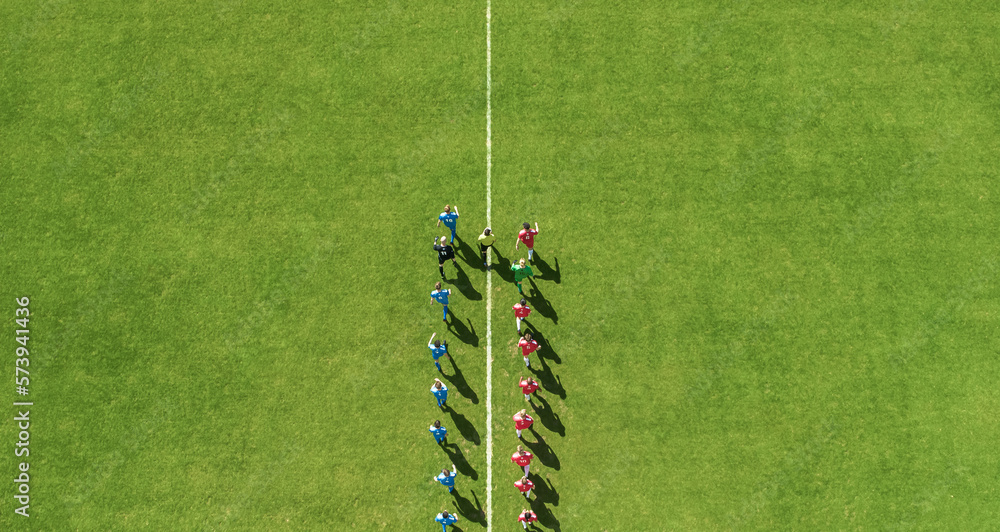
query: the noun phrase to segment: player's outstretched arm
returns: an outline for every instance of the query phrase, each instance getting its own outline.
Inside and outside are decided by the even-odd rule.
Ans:
[[[457,205],[454,206],[456,217],[460,217],[460,215],[458,211]]]
[[[537,233],[539,229],[538,230],[538,225],[536,221],[535,223],[535,227],[536,233]]]

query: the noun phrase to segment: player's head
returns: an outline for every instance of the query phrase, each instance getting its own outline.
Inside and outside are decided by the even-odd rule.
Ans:
[[[448,238],[447,236],[444,236],[440,237],[440,245],[444,246],[445,244],[446,246]]]
[[[445,518],[449,517],[449,512],[447,510],[443,510],[441,515]]]
[[[439,348],[441,345],[441,341],[439,340],[435,340],[433,345]]]
[[[438,290],[442,289],[441,288],[441,282],[437,282],[435,285],[435,289]]]
[[[522,484],[526,483],[528,479],[527,478],[526,476],[523,476],[521,480]]]
[[[439,420],[435,420],[433,424],[434,427],[436,428],[440,428],[441,426],[441,424]]]
[[[450,471],[447,469],[442,469],[442,474],[446,477],[450,476]]]
[[[523,409],[517,413],[523,417],[526,413],[526,409]]]
[[[524,222],[522,225],[523,229],[528,230],[530,229],[530,225],[528,222]]]
[[[525,259],[523,258],[522,257],[519,261],[519,265],[522,267],[524,267],[526,263]]]
[[[489,227],[485,228],[483,235],[489,235],[491,234],[491,230]]]
[[[445,204],[444,211],[445,213],[449,213],[450,211],[450,205]]]
[[[434,387],[439,390],[442,388],[442,384],[441,381],[436,381]]]
[[[530,341],[532,340],[532,335],[530,332],[526,332],[524,336],[525,340]]]
[[[520,301],[520,305],[522,305],[522,306],[526,305],[526,299],[522,298]]]
[[[520,454],[524,454],[524,451],[523,446],[519,445],[517,447],[517,452]]]

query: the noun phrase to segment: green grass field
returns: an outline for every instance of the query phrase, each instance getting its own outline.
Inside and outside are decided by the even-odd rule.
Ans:
[[[484,530],[487,492],[487,301],[492,299],[492,529],[519,530],[512,414],[525,406],[515,380],[524,373],[510,306],[518,300],[507,265],[521,221],[540,223],[530,325],[544,346],[533,362],[542,383],[534,433],[528,435],[541,529],[569,531],[754,530],[997,530],[997,496],[998,256],[1000,16],[989,2],[926,0],[702,3],[560,0],[492,2],[492,222],[501,255],[488,299],[485,273],[471,244],[486,223],[486,4],[316,1],[40,2],[0,3],[0,271],[8,402],[31,400],[30,518],[15,514],[17,409],[8,405],[0,431],[1,530],[436,530],[435,513],[457,510],[462,531]],[[447,264],[454,320],[447,328],[427,296],[438,278],[431,242],[444,203],[460,206],[459,269]],[[15,394],[15,297],[30,296],[30,395]],[[434,331],[450,341],[456,366],[444,362],[452,412],[439,412],[428,390],[437,374],[425,345]],[[457,499],[430,478],[453,461],[460,469]],[[426,430],[440,418],[455,445],[444,452]]]

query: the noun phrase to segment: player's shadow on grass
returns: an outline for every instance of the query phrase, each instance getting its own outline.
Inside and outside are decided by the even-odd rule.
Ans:
[[[561,364],[561,358],[554,350],[551,344],[539,330],[531,325],[531,329],[533,337],[538,343],[539,347],[537,351],[539,358],[546,358],[558,364]],[[530,324],[526,318],[524,321],[530,325]]]
[[[537,498],[531,503],[532,511],[537,515],[538,521],[536,522],[547,528],[553,529],[557,532],[561,532],[561,526],[559,521],[554,515],[549,508],[545,506],[544,502]]]
[[[504,281],[512,283],[514,282],[514,273],[510,270],[511,266],[511,261],[497,254],[496,254],[498,261],[495,270]]]
[[[482,270],[485,268],[482,264],[481,255],[469,244],[460,239],[459,244],[456,248],[456,253],[463,262],[472,267]]]
[[[443,450],[447,453],[451,461],[462,475],[467,476],[473,480],[473,481],[478,480],[478,472],[470,465],[460,447],[457,443],[446,444],[441,446]]]
[[[457,365],[452,357],[450,360],[453,370],[453,375],[443,374],[444,378],[453,385],[457,392],[463,396],[471,400],[472,404],[478,404],[479,400],[478,396],[472,388],[468,384],[462,372]]]
[[[533,481],[534,485],[533,492],[536,496],[536,501],[558,506],[559,500],[559,495],[550,481],[539,476],[535,475]]]
[[[484,528],[486,528],[486,523],[485,512],[483,512],[481,504],[478,500],[474,490],[470,490],[474,503],[463,497],[456,490],[453,494],[454,499],[453,503],[457,510],[457,513],[466,519],[467,521],[480,524]],[[459,530],[456,526],[453,530]]]
[[[459,319],[454,316],[449,309],[449,314],[453,317],[446,327],[462,342],[477,348],[479,344],[479,338],[475,331],[470,319],[467,326]]]
[[[532,401],[532,406],[538,418],[547,429],[558,434],[562,437],[565,437],[565,428],[558,415],[553,410],[547,401],[540,394],[536,394]]]
[[[546,358],[539,356],[537,360],[542,367],[541,370],[537,370],[535,366],[530,367],[530,371],[534,374],[544,390],[557,395],[564,400],[567,394],[561,383],[560,377],[554,375],[546,362]]]
[[[473,286],[468,276],[460,265],[456,264],[456,279],[452,280],[447,280],[446,282],[456,287],[466,299],[473,300],[482,300],[483,296]]]
[[[465,439],[479,446],[481,441],[478,431],[475,427],[464,415],[459,413],[446,404],[445,408],[450,415],[454,424]]]
[[[544,317],[551,319],[554,323],[558,324],[558,315],[554,309],[538,288],[538,287],[532,278],[528,278],[531,288],[530,296],[527,297],[534,310]]]
[[[536,441],[533,442],[526,439],[523,442],[544,466],[556,470],[560,470],[560,461],[554,451],[545,441],[540,434],[536,432],[533,427],[529,428]]]
[[[551,268],[548,263],[543,260],[536,252],[532,261],[532,265],[537,267],[540,279],[553,282],[557,284],[561,284],[561,274],[558,259],[554,257],[555,269]]]

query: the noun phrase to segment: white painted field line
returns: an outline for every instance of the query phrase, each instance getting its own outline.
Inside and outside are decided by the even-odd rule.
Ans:
[[[486,496],[486,508],[487,532],[492,532],[492,387],[491,383],[492,355],[491,328],[492,293],[492,271],[488,267],[486,283],[486,380],[486,405],[487,409],[486,448],[487,457]],[[487,150],[486,165],[486,210],[487,226],[491,227],[491,168],[492,164],[491,129],[491,0],[486,0],[486,146]],[[487,253],[487,264],[491,264],[491,248]]]

